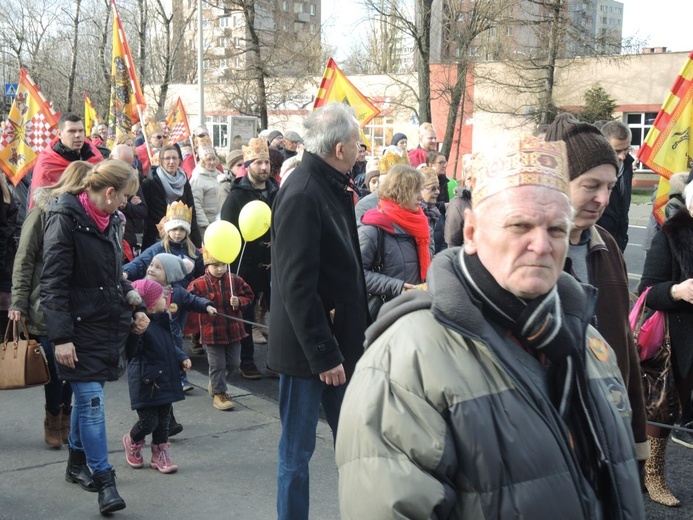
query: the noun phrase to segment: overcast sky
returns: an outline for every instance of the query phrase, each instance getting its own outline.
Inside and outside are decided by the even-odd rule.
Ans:
[[[624,8],[624,22],[623,33],[624,37],[636,36],[642,39],[648,39],[648,46],[665,46],[672,51],[693,51],[693,30],[691,30],[691,0],[623,0]],[[338,47],[334,57],[338,62],[345,57],[351,44],[359,39],[359,33],[363,30],[365,11],[358,0],[322,0],[322,24],[327,24],[326,33],[328,42]]]

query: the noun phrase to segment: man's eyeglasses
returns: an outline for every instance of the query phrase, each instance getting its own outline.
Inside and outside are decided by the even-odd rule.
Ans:
[[[196,137],[201,138],[205,137],[209,137],[209,134],[205,133],[201,133],[203,134],[197,134]]]
[[[164,139],[164,136],[162,135],[156,135],[152,136],[152,140],[153,139],[159,140]]]

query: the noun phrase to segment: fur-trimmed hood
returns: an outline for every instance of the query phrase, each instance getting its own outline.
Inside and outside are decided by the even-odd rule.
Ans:
[[[689,278],[693,277],[693,218],[688,211],[682,208],[663,224],[662,231],[667,237],[669,241],[672,253],[681,267],[682,272],[685,278]]]
[[[683,195],[683,192],[688,182],[689,172],[681,172],[672,175],[669,181],[670,183],[669,198],[678,195]]]

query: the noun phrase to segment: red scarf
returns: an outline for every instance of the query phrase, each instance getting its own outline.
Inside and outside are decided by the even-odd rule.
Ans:
[[[378,204],[378,210],[393,222],[410,234],[414,238],[416,243],[420,270],[420,277],[422,282],[426,280],[427,272],[431,262],[429,247],[430,241],[430,230],[427,218],[419,206],[415,212],[404,209],[394,202],[387,199],[381,199]]]
[[[95,206],[89,197],[86,190],[78,195],[78,198],[88,217],[91,218],[99,230],[103,233],[106,229],[110,221],[110,214],[104,212]]]

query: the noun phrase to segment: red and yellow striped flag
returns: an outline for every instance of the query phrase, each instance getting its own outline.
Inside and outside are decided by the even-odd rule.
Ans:
[[[100,123],[97,114],[93,105],[89,97],[85,91],[84,96],[84,118],[85,134],[87,138],[90,138],[93,130],[96,126],[97,128]]]
[[[138,109],[143,110],[147,107],[139,82],[126,35],[123,29],[122,23],[117,11],[115,0],[111,0],[113,11],[113,43],[111,81],[111,97],[109,115],[109,143],[120,135],[130,133],[132,126],[140,120]]]
[[[357,89],[340,69],[332,58],[329,58],[314,104],[313,110],[333,102],[341,102],[350,105],[353,109],[362,128],[375,117],[380,113],[380,110],[376,107]]]
[[[0,141],[0,168],[15,186],[33,167],[39,154],[58,134],[58,117],[24,68],[21,68],[17,92],[7,119],[3,125]]]
[[[179,96],[176,104],[167,118],[166,122],[169,132],[168,144],[172,145],[190,137],[191,133],[189,126],[187,115],[181,100]]]
[[[693,159],[693,141],[690,136],[693,125],[693,51],[688,57],[671,90],[656,118],[653,126],[648,133],[638,155],[640,161],[661,176],[653,209],[654,215],[661,224],[664,220],[664,209],[668,200],[669,188],[669,179],[672,174],[690,170]]]

